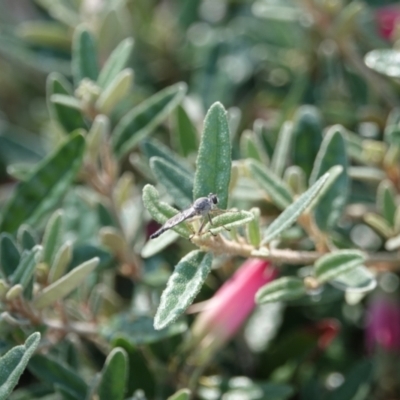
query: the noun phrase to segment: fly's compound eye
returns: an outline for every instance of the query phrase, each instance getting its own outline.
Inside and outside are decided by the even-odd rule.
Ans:
[[[213,203],[213,204],[217,204],[218,203],[218,199],[216,195],[212,194],[214,195],[211,195],[211,199]]]

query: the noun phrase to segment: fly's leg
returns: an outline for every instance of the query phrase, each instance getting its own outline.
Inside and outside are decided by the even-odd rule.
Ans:
[[[214,226],[212,222],[212,220],[210,216],[210,214],[207,214],[208,219],[211,226]],[[210,232],[213,236],[217,236],[216,234],[211,231],[211,229],[209,229],[209,234]],[[229,229],[222,225],[222,226],[225,230],[230,231],[230,229]]]

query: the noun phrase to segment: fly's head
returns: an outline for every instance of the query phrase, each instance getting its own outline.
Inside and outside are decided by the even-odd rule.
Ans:
[[[217,195],[216,195],[212,193],[211,192],[208,196],[208,198],[212,207],[215,207],[218,203],[218,199]]]

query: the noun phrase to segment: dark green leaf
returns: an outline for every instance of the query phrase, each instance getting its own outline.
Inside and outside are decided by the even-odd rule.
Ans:
[[[266,284],[257,291],[255,299],[258,304],[262,304],[272,302],[294,300],[304,296],[306,293],[306,289],[302,280],[298,278],[292,277],[283,277]]]
[[[68,133],[72,132],[77,129],[86,127],[83,117],[80,111],[66,106],[62,104],[55,103],[50,100],[52,96],[58,94],[71,96],[73,92],[72,88],[68,81],[61,75],[56,73],[52,73],[48,76],[46,88],[47,104],[51,117],[59,123],[65,130]]]
[[[78,86],[79,82],[86,78],[96,82],[99,72],[96,46],[94,38],[90,32],[84,28],[79,28],[75,30],[72,47],[72,72],[74,79],[75,85]]]
[[[158,330],[163,328],[174,322],[187,308],[193,301],[207,277],[211,269],[212,258],[212,254],[202,252],[195,250],[186,255],[177,265],[169,280],[166,288],[161,297],[160,303],[154,321],[154,327]]]
[[[252,175],[262,189],[266,192],[268,196],[271,200],[279,209],[283,210],[287,207],[292,203],[293,199],[290,189],[284,181],[272,172],[269,168],[264,166],[255,160],[248,160],[248,165],[250,169]]]
[[[379,184],[377,196],[377,207],[380,212],[386,220],[391,227],[394,227],[395,223],[395,215],[397,207],[396,198],[396,190],[392,182],[386,179]]]
[[[315,209],[315,216],[316,222],[319,228],[326,231],[332,228],[338,221],[346,204],[348,193],[349,181],[347,167],[348,169],[348,160],[346,147],[346,143],[344,137],[343,129],[339,124],[330,128],[324,138],[317,156],[310,179],[310,184],[314,184],[320,176],[327,172],[331,168],[338,165],[344,167],[342,172],[328,190],[324,193]]]
[[[20,260],[20,253],[15,242],[13,238],[10,234],[6,233],[2,233],[0,236],[0,263],[1,269],[5,276],[7,277],[13,274],[19,264]]]
[[[0,230],[11,232],[15,232],[21,223],[26,222],[30,225],[34,225],[44,214],[52,209],[58,203],[69,187],[75,178],[81,167],[85,146],[85,140],[81,135],[75,134],[52,154],[37,165],[32,174],[26,181],[19,183],[15,190],[13,195],[7,204],[3,209],[3,218],[0,226]]]
[[[175,123],[173,131],[173,139],[177,147],[182,155],[186,156],[197,151],[198,145],[197,131],[194,125],[190,119],[184,108],[179,104],[175,112]]]
[[[128,374],[128,356],[125,350],[121,348],[114,348],[107,357],[105,364],[101,373],[101,376],[97,392],[99,400],[124,400],[125,387]]]
[[[293,203],[281,213],[279,217],[270,225],[264,233],[264,237],[261,244],[265,244],[268,243],[289,227],[312,202],[327,181],[329,177],[329,172],[320,178],[315,184],[304,193]]]
[[[35,234],[28,225],[22,224],[19,228],[17,234],[17,240],[19,244],[23,250],[29,250],[33,248],[37,243],[37,239]]]
[[[10,277],[10,282],[12,285],[21,284],[24,289],[27,287],[35,271],[35,268],[38,263],[38,259],[42,250],[41,246],[37,246],[30,250],[25,250],[22,254],[20,262],[14,273]]]
[[[193,180],[188,176],[187,172],[183,171],[175,166],[175,165],[164,159],[159,157],[152,157],[150,161],[150,165],[153,172],[159,183],[164,186],[167,191],[174,200],[174,203],[178,205],[182,209],[188,208],[192,202],[193,184]]]
[[[117,156],[121,158],[135,147],[143,139],[151,133],[172,111],[182,100],[186,92],[187,88],[185,84],[180,83],[162,90],[146,100],[123,117],[115,128],[112,134],[112,141],[114,150]]]
[[[28,337],[24,345],[20,345],[13,348],[0,358],[0,399],[6,400],[10,395],[27,365],[29,360],[32,356],[38,345],[41,337],[39,332],[36,332]]]
[[[193,198],[196,199],[200,197],[207,196],[211,193],[218,195],[219,201],[219,206],[223,209],[227,208],[228,202],[228,196],[231,168],[231,148],[229,128],[225,108],[217,101],[209,110],[205,118],[203,131],[196,163],[196,170],[194,183]]]
[[[315,276],[320,283],[324,283],[328,281],[337,277],[342,274],[350,271],[363,264],[365,259],[364,255],[360,251],[354,250],[340,250],[333,253],[326,254],[317,260],[314,267],[314,272]]]
[[[309,178],[312,170],[314,161],[318,153],[322,140],[322,119],[320,113],[316,107],[308,105],[302,105],[297,111],[294,117],[293,126],[293,149],[292,154],[293,160],[293,164],[301,167],[306,174],[306,177]]]
[[[86,384],[79,374],[70,367],[62,363],[49,355],[36,355],[29,361],[28,367],[31,373],[39,379],[44,381],[64,388],[73,395],[74,395],[76,400],[81,400],[85,398],[88,389]]]
[[[98,78],[97,83],[101,88],[105,89],[113,80],[126,66],[129,60],[133,46],[134,42],[132,38],[126,38],[115,48],[105,63],[100,73]]]

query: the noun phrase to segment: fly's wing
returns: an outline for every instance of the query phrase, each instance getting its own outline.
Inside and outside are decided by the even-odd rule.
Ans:
[[[159,236],[167,230],[172,228],[185,220],[193,217],[197,215],[196,212],[193,207],[191,207],[177,214],[165,222],[161,228],[150,236],[151,239],[155,238]]]

